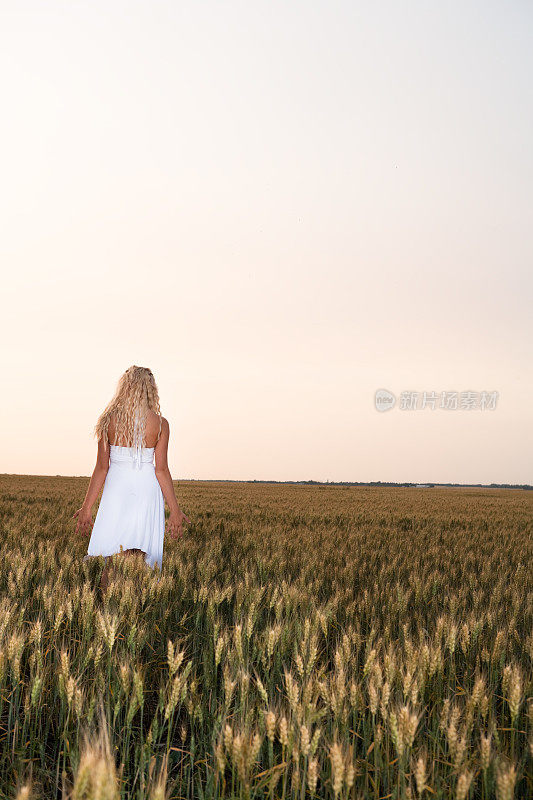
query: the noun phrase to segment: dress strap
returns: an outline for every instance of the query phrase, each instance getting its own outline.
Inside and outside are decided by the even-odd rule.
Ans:
[[[140,422],[138,412],[135,417],[134,425],[133,440],[133,445],[130,451],[134,460],[132,465],[138,469],[141,469],[142,461],[142,443],[140,433]]]

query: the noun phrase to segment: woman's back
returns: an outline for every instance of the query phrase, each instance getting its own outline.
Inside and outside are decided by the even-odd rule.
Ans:
[[[155,474],[154,453],[160,429],[161,417],[149,409],[146,416],[145,441],[139,453],[131,445],[132,435],[128,444],[115,444],[116,422],[114,415],[110,416],[108,428],[109,466],[99,507],[88,548],[88,556],[101,555],[108,556],[121,550],[136,550],[144,553],[146,563],[153,567],[157,564],[161,570],[162,563],[164,528],[164,500],[160,486]]]
[[[148,409],[146,416],[145,431],[145,442],[142,447],[152,448],[156,445],[160,435],[161,427],[162,417],[153,411]],[[119,440],[115,441],[116,433],[116,423],[115,414],[110,417],[108,428],[108,440],[111,445],[131,447],[133,443],[131,436],[129,437],[129,441],[123,436],[119,437]]]
[[[82,508],[75,513],[74,518],[78,517],[77,530],[92,526],[92,532],[86,557],[101,555],[107,557],[119,552],[144,552],[146,563],[161,568],[165,524],[164,503],[166,498],[170,511],[168,524],[170,535],[175,539],[182,535],[182,523],[190,521],[178,506],[167,460],[169,433],[168,421],[161,416],[158,391],[153,374],[149,368],[132,365],[119,379],[115,395],[100,416],[95,426],[95,435],[98,441],[97,463]],[[103,491],[93,526],[91,509],[103,485]]]

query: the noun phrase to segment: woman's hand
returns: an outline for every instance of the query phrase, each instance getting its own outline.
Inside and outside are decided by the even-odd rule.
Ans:
[[[180,510],[177,512],[171,513],[167,521],[167,530],[173,540],[174,539],[182,538],[183,535],[183,531],[182,527],[183,521],[189,523],[192,521]]]
[[[81,533],[86,536],[90,535],[93,525],[92,510],[83,506],[75,512],[72,519],[77,519],[77,523],[75,531],[75,534]]]

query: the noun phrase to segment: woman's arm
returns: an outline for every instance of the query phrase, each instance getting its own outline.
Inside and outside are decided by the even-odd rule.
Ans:
[[[168,521],[168,528],[171,538],[177,538],[183,535],[182,527],[183,521],[190,522],[190,519],[180,510],[176,497],[167,459],[169,436],[169,422],[162,417],[161,433],[154,452],[155,458],[155,473],[161,488],[162,492],[170,511],[170,515]]]
[[[109,448],[104,450],[104,442],[102,438],[98,442],[97,460],[90,481],[82,507],[75,512],[73,519],[77,518],[76,535],[80,530],[84,535],[89,535],[93,524],[92,515],[92,508],[104,484],[109,467]]]

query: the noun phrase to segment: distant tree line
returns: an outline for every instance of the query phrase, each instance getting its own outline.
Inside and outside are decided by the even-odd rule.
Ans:
[[[359,482],[351,481],[335,481],[299,480],[285,481],[253,479],[244,480],[232,479],[192,479],[182,478],[181,480],[195,480],[205,482],[223,482],[246,483],[263,484],[296,485],[337,486],[354,486],[421,487],[426,488],[443,487],[466,488],[493,488],[533,490],[533,485],[524,484],[493,483],[489,484],[439,483],[388,482],[382,481]]]

